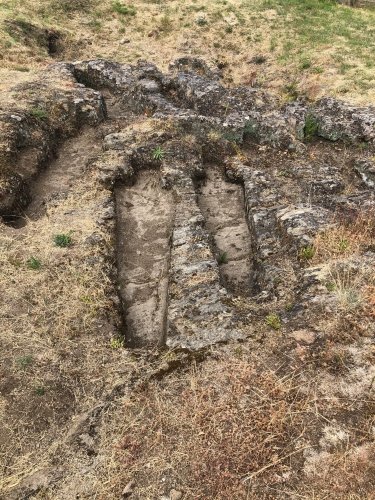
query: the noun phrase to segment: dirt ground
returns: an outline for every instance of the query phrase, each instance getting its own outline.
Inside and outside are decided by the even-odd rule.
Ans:
[[[0,499],[8,500],[132,499],[137,500],[218,499],[368,500],[375,499],[375,340],[374,211],[335,210],[333,227],[317,235],[310,249],[277,252],[272,264],[281,270],[273,279],[272,299],[264,302],[253,286],[257,271],[252,228],[248,224],[244,183],[230,177],[224,164],[203,163],[203,175],[195,180],[194,193],[218,270],[226,304],[244,337],[194,351],[165,348],[172,232],[176,206],[181,202],[172,191],[160,188],[162,172],[156,168],[139,171],[131,182],[117,185],[114,192],[98,183],[92,166],[103,151],[103,136],[131,127],[148,130],[148,116],[132,116],[123,109],[118,97],[105,90],[108,119],[96,127],[84,126],[77,135],[57,144],[53,160],[31,181],[32,201],[22,214],[8,217],[0,224]],[[303,73],[296,58],[292,68],[276,66],[277,52],[267,51],[267,63],[247,62],[268,49],[272,38],[270,23],[276,16],[272,8],[264,10],[255,32],[247,25],[252,13],[246,11],[244,25],[236,2],[237,19],[224,12],[216,29],[194,19],[203,13],[214,20],[214,10],[227,8],[227,1],[211,6],[170,3],[135,4],[136,15],[121,14],[105,2],[82,12],[66,6],[65,14],[50,2],[42,2],[37,12],[35,2],[13,2],[1,6],[1,20],[24,17],[49,29],[60,29],[66,37],[63,51],[56,55],[21,33],[2,31],[1,91],[37,76],[37,71],[56,59],[92,57],[99,54],[124,63],[146,58],[164,69],[176,55],[194,53],[224,65],[224,84],[233,85],[254,79],[283,96],[297,91],[314,99],[350,87],[344,97],[353,102],[372,103],[373,89],[363,92],[350,86],[354,75],[340,72],[341,63],[321,62],[328,54],[314,54],[312,67],[324,67],[324,73]],[[340,194],[347,197],[371,193],[353,167],[356,159],[373,161],[375,152],[373,143],[334,143],[314,137],[298,152],[277,151],[247,138],[235,158],[271,180],[264,197],[278,195],[285,205],[323,203],[319,189],[311,181],[331,176],[340,180]],[[241,43],[268,25],[267,33],[259,44],[242,51]],[[28,172],[32,161],[27,150],[20,157],[20,172]],[[327,208],[335,192],[324,198]]]

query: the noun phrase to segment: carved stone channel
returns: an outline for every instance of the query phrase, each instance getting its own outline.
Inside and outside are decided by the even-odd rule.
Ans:
[[[135,346],[156,345],[164,342],[167,311],[168,278],[170,254],[170,244],[173,215],[173,204],[171,192],[164,190],[160,187],[160,172],[153,170],[139,172],[133,186],[118,186],[115,190],[117,221],[117,254],[118,276],[121,296],[124,309],[126,340],[127,347]]]

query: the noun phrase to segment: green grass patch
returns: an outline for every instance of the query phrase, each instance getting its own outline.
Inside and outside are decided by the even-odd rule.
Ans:
[[[45,120],[49,118],[49,115],[47,111],[42,109],[31,109],[30,112],[30,114],[39,120]]]
[[[72,246],[72,240],[70,234],[66,234],[62,233],[54,236],[53,240],[56,246],[63,248]]]
[[[27,268],[34,270],[39,270],[41,267],[41,261],[33,256],[29,256],[31,257],[26,261],[26,264]]]
[[[126,7],[117,0],[114,4],[113,3],[112,9],[116,12],[123,15],[129,15],[133,16],[137,13],[136,12],[134,9]]]
[[[27,355],[25,356],[19,357],[14,360],[14,365],[17,371],[25,371],[31,364],[33,360],[32,356],[31,355]]]

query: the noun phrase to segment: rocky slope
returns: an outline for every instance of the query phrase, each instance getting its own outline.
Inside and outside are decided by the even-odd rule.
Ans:
[[[75,350],[83,348],[83,338],[114,353],[107,361],[101,389],[85,380],[86,406],[81,404],[82,391],[77,389],[73,416],[81,415],[72,427],[69,423],[72,414],[65,408],[54,424],[46,424],[46,431],[68,449],[69,461],[79,460],[74,477],[87,460],[81,454],[98,456],[100,418],[117,396],[129,395],[140,381],[152,379],[210,356],[211,351],[240,343],[254,346],[273,362],[282,359],[283,374],[301,365],[313,369],[322,395],[339,398],[346,395],[344,387],[353,387],[358,411],[371,400],[373,361],[366,354],[373,348],[374,224],[374,168],[375,107],[356,107],[328,97],[313,104],[299,101],[281,105],[276,97],[248,86],[228,89],[220,85],[220,71],[195,58],[183,58],[172,63],[166,75],[144,60],[133,67],[100,60],[53,64],[33,83],[20,85],[5,94],[1,104],[0,187],[0,211],[3,218],[3,256],[6,329],[24,319],[25,334],[40,338],[38,320],[49,334],[48,323],[35,309],[35,323],[24,316],[32,316],[6,288],[15,286],[14,275],[6,269],[22,265],[27,247],[17,253],[8,253],[15,241],[31,241],[39,235],[32,229],[47,220],[54,227],[76,228],[76,245],[48,262],[48,272],[76,261],[76,277],[89,271],[93,289],[77,292],[81,304],[95,308],[82,321],[86,327],[75,327],[71,317],[64,330]],[[15,457],[25,455],[21,448],[3,466],[3,474],[10,476],[3,498],[32,498],[45,488],[55,492],[50,498],[74,498],[73,493],[89,498],[100,489],[97,482],[71,483],[66,474],[69,467],[50,450],[44,455],[42,479],[31,487],[25,471],[10,475]],[[74,136],[84,126],[85,142],[74,145],[75,156],[85,149],[85,159],[67,174],[72,152],[66,149],[52,180],[47,167],[63,139]],[[6,330],[2,331],[4,380],[3,405],[11,411],[16,391],[7,384],[14,375],[14,344],[6,341]],[[143,366],[136,374],[126,359],[134,353],[144,353]],[[62,286],[60,293],[67,309],[71,307],[72,288]],[[334,384],[328,390],[326,365],[335,372]],[[65,336],[57,336],[48,353],[63,345]],[[103,279],[107,283],[99,300],[94,290]],[[311,458],[307,444],[315,438],[304,441],[305,466]],[[60,468],[57,475],[46,473],[57,460]],[[55,374],[64,394],[70,379],[63,381]],[[353,430],[353,447],[364,443]],[[375,487],[370,480],[362,489],[363,495]],[[146,498],[142,492],[134,492],[134,498]],[[116,372],[117,386],[108,374]],[[73,443],[81,443],[77,456]],[[9,449],[9,439],[4,435],[2,440]],[[15,282],[24,280],[20,270]],[[65,179],[58,189],[59,174]],[[367,437],[366,446],[372,446],[372,438]],[[349,362],[339,365],[343,356]],[[168,354],[157,354],[160,347]],[[79,366],[79,355],[72,364]]]

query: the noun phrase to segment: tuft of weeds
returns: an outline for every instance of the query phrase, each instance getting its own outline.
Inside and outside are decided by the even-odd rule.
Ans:
[[[296,81],[292,81],[294,82],[289,83],[284,86],[284,90],[286,93],[289,99],[293,100],[297,99],[299,95],[298,86],[298,85]]]
[[[30,70],[30,68],[22,66],[18,66],[14,68],[16,71],[23,72],[29,72]]]
[[[153,158],[158,161],[161,161],[163,159],[164,155],[164,150],[159,146],[157,146],[155,150],[153,152]]]
[[[334,291],[336,290],[336,286],[335,284],[331,282],[327,282],[325,285],[327,290],[330,291]]]
[[[257,55],[250,61],[256,64],[260,65],[266,62],[266,57],[262,55]]]
[[[315,117],[310,114],[309,113],[306,117],[305,122],[304,134],[305,140],[306,142],[310,140],[316,134],[318,127]]]
[[[123,5],[117,0],[116,0],[114,4],[112,6],[112,10],[120,14],[126,15],[128,14],[132,16],[133,16],[137,13],[136,12],[134,9],[130,9],[127,7]]]
[[[35,108],[37,109],[32,109],[30,110],[30,114],[39,120],[45,120],[49,118],[49,115],[47,111],[46,110]]]
[[[35,395],[36,395],[40,396],[45,394],[46,392],[46,391],[45,387],[44,387],[40,385],[39,385],[35,387],[33,391]]]
[[[201,15],[203,16],[199,16],[196,20],[196,24],[197,22],[198,26],[205,26],[209,23],[208,22],[205,16],[206,15]]]
[[[265,323],[270,326],[276,330],[279,330],[281,327],[281,322],[280,317],[276,314],[269,314],[265,319]]]
[[[41,267],[41,261],[33,256],[29,256],[31,257],[26,261],[26,264],[27,268],[34,270],[39,270]]]
[[[110,340],[110,344],[109,344],[111,349],[118,349],[122,347],[123,345],[124,340],[123,337],[119,336],[117,338],[113,338]]]
[[[25,371],[31,364],[33,360],[33,358],[31,355],[27,355],[25,356],[16,358],[14,361],[14,365],[17,370],[20,371]]]
[[[72,246],[72,240],[70,234],[71,233],[65,234],[66,233],[62,233],[54,236],[53,240],[56,246],[63,248]]]
[[[315,248],[312,247],[314,246],[309,245],[301,249],[300,254],[300,258],[303,260],[308,260],[313,258],[316,252]]]
[[[218,262],[219,264],[223,264],[227,263],[227,253],[225,252],[221,253],[220,253],[218,258]]]
[[[311,61],[308,59],[306,59],[302,61],[300,65],[300,69],[302,70],[309,69],[311,66]]]
[[[278,176],[281,176],[286,177],[291,175],[291,171],[287,169],[285,170],[283,170],[278,173]]]

